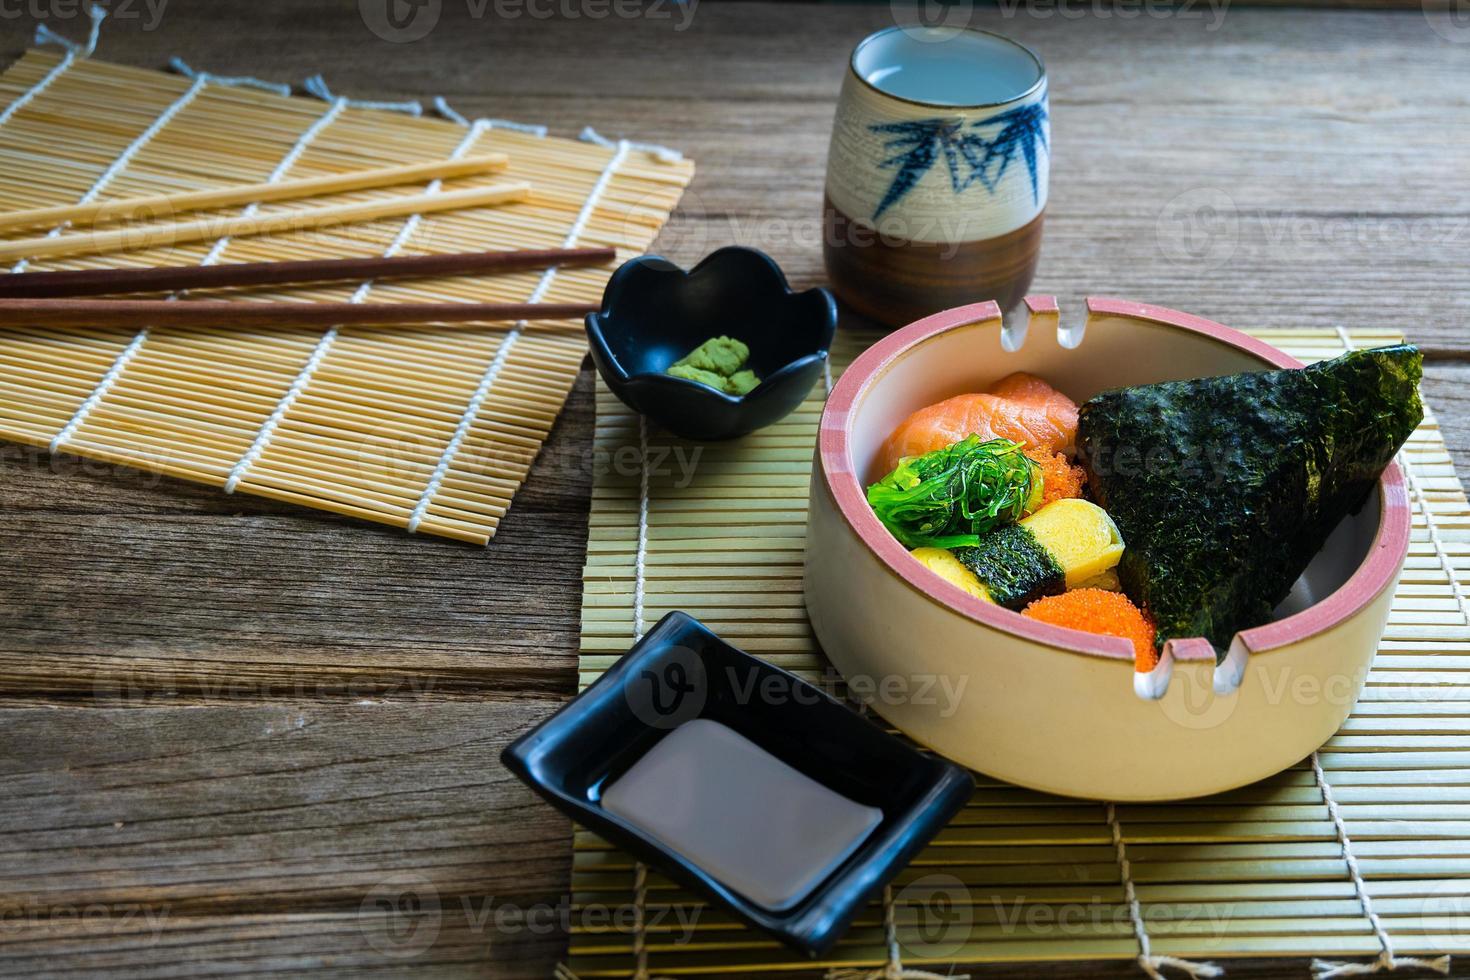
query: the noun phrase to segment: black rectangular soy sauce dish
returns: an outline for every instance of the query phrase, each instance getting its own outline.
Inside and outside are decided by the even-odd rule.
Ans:
[[[728,644],[692,616],[672,611],[582,694],[502,751],[502,763],[557,808],[641,860],[731,909],[743,921],[816,958],[829,950],[869,899],[896,875],[969,799],[975,786],[968,771],[939,757],[927,756],[885,732],[816,687]],[[600,805],[601,792],[672,730],[696,717],[720,722],[817,782],[854,801],[881,809],[882,821],[852,855],[793,907],[780,912],[755,904]]]

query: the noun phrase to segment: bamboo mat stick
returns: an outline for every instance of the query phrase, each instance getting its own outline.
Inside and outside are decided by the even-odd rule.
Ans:
[[[60,236],[50,236],[0,242],[0,261],[95,254],[162,247],[203,240],[298,232],[393,217],[482,207],[524,201],[530,196],[531,183],[522,181],[449,192],[410,195],[356,203],[295,210],[264,215],[235,217]]]
[[[616,258],[615,248],[597,248],[484,251],[428,255],[236,263],[224,265],[89,269],[19,273],[0,277],[0,298],[56,298],[118,293],[170,291],[294,283],[319,283],[349,280],[452,276],[470,273],[500,273],[554,266],[567,267],[603,265]]]
[[[360,170],[273,183],[262,182],[174,194],[161,194],[116,199],[94,204],[57,206],[0,213],[0,232],[20,228],[93,225],[107,222],[258,203],[298,199],[372,188],[446,179],[502,170],[508,165],[508,155],[496,153],[419,163]]]
[[[99,327],[118,326],[182,326],[375,325],[496,321],[579,317],[598,309],[596,303],[477,303],[433,302],[395,303],[187,301],[51,299],[0,299],[0,322],[34,326]]]

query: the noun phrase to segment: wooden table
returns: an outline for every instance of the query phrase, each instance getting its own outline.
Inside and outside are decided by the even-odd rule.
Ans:
[[[519,926],[496,911],[566,901],[570,828],[497,765],[498,749],[572,693],[590,472],[591,380],[587,371],[497,539],[483,551],[10,445],[0,451],[0,975],[194,975],[209,968],[289,975],[305,970],[546,977],[565,941],[540,912]],[[1470,36],[1438,33],[1423,13],[1230,8],[1225,15],[1074,18],[980,9],[972,20],[1032,44],[1051,66],[1055,166],[1038,291],[1058,293],[1070,317],[1088,292],[1154,301],[1243,327],[1391,323],[1426,348],[1426,388],[1464,476],[1470,475],[1470,280],[1470,117],[1464,98]],[[733,241],[769,250],[801,285],[821,281],[818,213],[829,123],[847,49],[864,33],[890,22],[889,5],[801,7],[795,4],[663,6],[638,18],[597,17],[609,4],[562,3],[576,18],[496,15],[553,6],[443,3],[443,21],[421,41],[390,45],[368,32],[353,2],[329,11],[283,1],[173,2],[152,31],[144,5],[106,27],[98,57],[160,67],[175,53],[210,71],[296,81],[321,70],[338,91],[360,97],[446,97],[462,112],[541,122],[566,135],[583,127],[679,146],[697,159],[700,174],[658,248],[681,262]],[[388,909],[438,900],[438,935],[412,937],[405,959]],[[1305,976],[1302,961],[1232,966],[1231,976]],[[1031,975],[1137,975],[1125,964],[1056,966]],[[6,14],[3,53],[18,56],[33,25]]]

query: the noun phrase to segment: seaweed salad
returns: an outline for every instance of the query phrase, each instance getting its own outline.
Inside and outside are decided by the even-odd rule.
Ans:
[[[1203,636],[1223,652],[1237,631],[1265,623],[1340,521],[1363,506],[1381,472],[1423,418],[1418,389],[1423,360],[1416,347],[1400,345],[1352,352],[1307,367],[1138,386],[1103,393],[1080,407],[1078,446],[1095,500],[1109,512],[1129,544],[1117,568],[1123,589],[1156,620],[1158,646],[1173,637]]]

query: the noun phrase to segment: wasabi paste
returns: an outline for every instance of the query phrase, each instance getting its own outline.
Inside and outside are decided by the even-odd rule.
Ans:
[[[732,395],[745,395],[761,382],[752,370],[743,368],[749,357],[749,347],[739,340],[725,336],[719,336],[706,341],[669,367],[666,374],[700,383]]]

